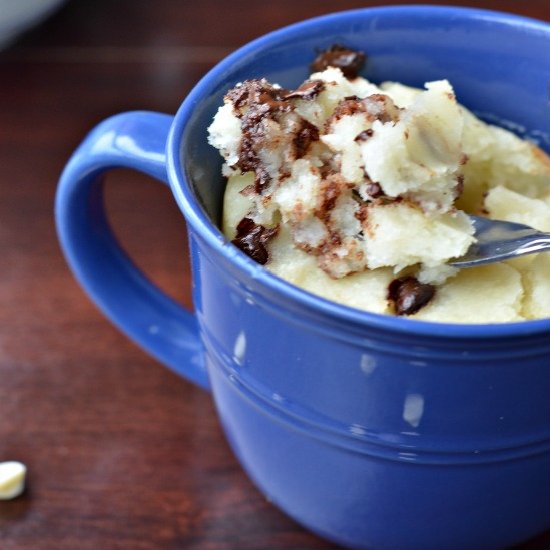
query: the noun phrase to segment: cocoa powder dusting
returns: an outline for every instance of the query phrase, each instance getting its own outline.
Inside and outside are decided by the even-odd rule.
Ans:
[[[421,283],[414,277],[410,276],[393,280],[388,287],[388,300],[394,304],[396,314],[400,316],[413,314],[417,312],[429,302],[435,294],[435,286],[430,284],[425,284]]]
[[[345,181],[339,174],[332,174],[321,182],[317,206],[315,210],[315,214],[318,218],[326,223],[329,219],[330,213],[334,208],[338,199],[345,190],[347,186]]]
[[[369,211],[368,207],[365,203],[361,203],[358,208],[354,215],[357,220],[362,224],[360,225],[364,225],[368,218]],[[362,234],[364,235],[364,233],[362,230]]]
[[[368,96],[362,100],[365,106],[365,110],[369,113],[371,120],[379,120],[383,123],[394,122],[397,120],[399,111],[389,96],[377,93]]]
[[[237,227],[237,235],[231,242],[237,246],[242,251],[254,260],[262,265],[267,263],[269,256],[266,246],[269,240],[273,238],[278,233],[278,227],[272,228],[267,228],[261,225],[256,224],[249,218],[244,217],[239,223]]]
[[[366,107],[364,103],[360,99],[355,96],[351,96],[343,98],[336,106],[330,118],[331,122],[333,120],[337,121],[344,117],[353,115],[359,113],[366,112]]]

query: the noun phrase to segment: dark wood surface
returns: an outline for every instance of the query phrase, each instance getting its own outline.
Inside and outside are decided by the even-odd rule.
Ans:
[[[322,549],[333,547],[310,534],[265,501],[244,475],[224,440],[209,395],[177,377],[134,346],[101,316],[72,278],[61,255],[54,230],[52,206],[58,176],[68,156],[89,128],[108,115],[124,110],[145,109],[172,112],[201,75],[227,53],[260,34],[295,21],[335,10],[375,4],[367,1],[282,1],[74,0],[0,54],[0,460],[21,460],[29,466],[28,489],[18,500],[0,502],[0,549],[191,548],[209,549],[254,548]],[[115,229],[133,257],[160,286],[186,306],[191,306],[184,222],[167,189],[133,173],[122,171],[111,174],[107,202]],[[550,20],[550,4],[545,0],[484,2],[483,6]],[[522,546],[526,549],[550,548],[550,532]]]

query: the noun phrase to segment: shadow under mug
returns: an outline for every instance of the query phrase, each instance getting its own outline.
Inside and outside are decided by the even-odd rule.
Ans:
[[[375,82],[391,79],[417,86],[434,79],[449,78],[461,101],[477,112],[513,119],[541,141],[550,134],[547,88],[550,71],[550,26],[529,19],[479,10],[423,6],[374,8],[329,15],[284,28],[246,45],[211,70],[189,94],[175,117],[149,112],[125,113],[106,120],[91,132],[71,158],[61,178],[56,201],[58,235],[71,268],[90,296],[116,325],[161,362],[212,393],[229,442],[248,474],[269,499],[314,532],[346,546],[377,548],[496,548],[524,540],[550,527],[550,320],[479,326],[428,323],[361,312],[310,295],[273,276],[230,244],[218,229],[224,182],[220,175],[220,156],[206,141],[206,129],[227,90],[243,79],[265,77],[291,89],[307,77],[307,68],[317,50],[339,42],[368,53],[365,75]],[[115,167],[131,167],[169,184],[188,223],[193,275],[194,313],[188,312],[160,292],[130,261],[113,238],[103,211],[101,175]]]

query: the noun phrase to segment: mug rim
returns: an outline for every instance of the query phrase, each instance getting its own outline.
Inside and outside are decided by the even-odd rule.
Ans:
[[[180,159],[181,146],[185,127],[192,117],[196,104],[211,94],[211,89],[221,76],[230,72],[234,63],[258,49],[266,49],[278,43],[284,36],[320,25],[324,26],[334,20],[360,16],[433,16],[477,20],[489,20],[496,24],[527,28],[550,35],[550,24],[531,18],[499,11],[458,6],[438,6],[419,4],[413,5],[381,6],[339,11],[307,19],[282,27],[253,39],[222,59],[198,81],[180,105],[171,127],[167,143],[167,175],[174,197],[187,222],[200,237],[212,248],[252,280],[311,313],[342,323],[409,335],[475,340],[503,338],[520,338],[550,333],[550,318],[499,323],[486,323],[482,324],[435,322],[389,315],[362,310],[334,302],[296,286],[277,276],[232,246],[219,228],[206,213],[198,201],[185,173],[184,164]]]

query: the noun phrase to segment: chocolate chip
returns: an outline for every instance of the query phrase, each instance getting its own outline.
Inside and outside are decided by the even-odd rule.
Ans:
[[[231,241],[234,244],[242,251],[257,262],[263,265],[268,261],[269,255],[266,246],[267,242],[276,235],[278,231],[278,227],[272,228],[267,228],[261,225],[256,224],[249,218],[244,217],[239,223],[237,227],[237,233],[236,238]]]
[[[355,79],[365,63],[366,57],[363,52],[354,50],[338,44],[334,44],[329,48],[321,52],[314,61],[311,66],[312,72],[318,72],[323,71],[329,67],[335,67],[341,69],[344,75],[349,79]]]
[[[365,188],[366,194],[370,197],[374,198],[378,198],[384,196],[384,193],[379,183],[377,182],[371,182],[366,184]]]
[[[433,285],[420,283],[416,278],[410,276],[393,280],[388,287],[388,299],[394,304],[397,315],[410,315],[415,313],[423,307],[432,299],[435,294],[435,288]]]
[[[295,150],[296,159],[302,158],[307,152],[311,143],[319,140],[319,131],[316,126],[304,119],[301,122],[301,126],[294,138],[293,142]]]
[[[264,120],[268,119],[277,120],[282,114],[293,110],[293,105],[284,97],[290,92],[282,88],[275,87],[264,79],[252,79],[243,82],[228,92],[225,97],[232,103],[236,114],[241,120],[242,139],[240,144],[238,162],[234,165],[243,172],[253,171],[255,175],[255,190],[259,195],[269,186],[271,179],[260,158],[260,154],[264,147],[265,141],[265,127]]]
[[[291,106],[285,101],[284,96],[290,92],[282,88],[275,87],[264,79],[250,79],[243,82],[227,92],[225,99],[231,102],[237,112],[238,116],[242,115],[241,110],[245,108],[245,113],[252,109],[252,114],[262,116],[279,110],[288,110]]]
[[[315,98],[320,92],[324,90],[325,86],[324,81],[320,80],[308,80],[303,83],[299,88],[294,91],[287,94],[284,97],[285,100],[296,98],[306,100],[311,100]]]
[[[357,142],[361,141],[365,141],[369,138],[375,133],[372,129],[373,128],[368,128],[368,129],[361,132],[353,139]]]

